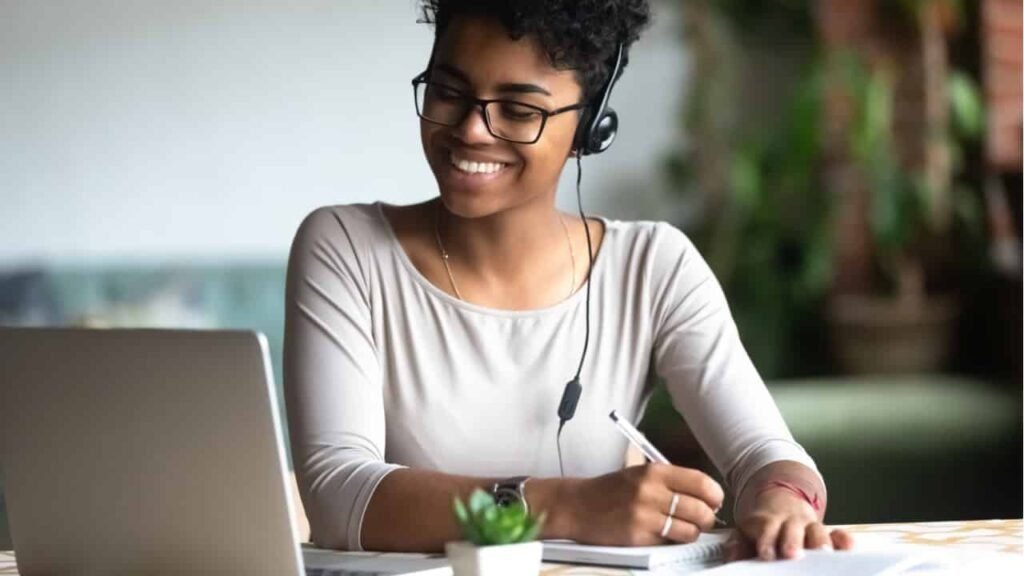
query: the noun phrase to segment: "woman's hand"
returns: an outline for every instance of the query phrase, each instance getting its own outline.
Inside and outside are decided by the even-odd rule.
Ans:
[[[572,538],[581,543],[624,546],[654,545],[669,542],[693,542],[702,531],[710,530],[714,525],[714,511],[720,507],[724,496],[722,487],[709,476],[697,470],[652,463],[641,466],[634,466],[599,477],[579,481],[571,492],[571,506],[574,518]],[[678,494],[678,500],[667,533],[661,537],[671,508],[674,494]]]
[[[763,560],[800,558],[804,549],[817,549],[821,548],[843,550],[852,548],[853,540],[849,533],[839,529],[829,529],[819,520],[818,513],[809,503],[789,490],[777,488],[764,491],[758,495],[749,513],[737,520],[737,527],[727,544],[726,561],[732,561],[756,556]]]

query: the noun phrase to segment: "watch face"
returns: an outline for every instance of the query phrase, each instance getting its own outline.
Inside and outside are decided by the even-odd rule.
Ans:
[[[516,489],[509,487],[498,487],[494,493],[494,499],[497,506],[502,507],[506,507],[519,502],[520,498]]]

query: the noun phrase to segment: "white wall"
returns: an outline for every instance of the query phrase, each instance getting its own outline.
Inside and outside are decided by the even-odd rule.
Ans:
[[[398,204],[432,197],[435,185],[421,153],[409,79],[424,67],[433,29],[419,23],[416,0],[201,1],[197,0],[0,0],[0,265],[39,260],[65,262],[119,259],[257,257],[283,258],[301,216],[320,204],[380,200]],[[676,35],[678,15],[657,2],[655,27],[635,46],[632,63],[612,99],[623,120],[619,140],[608,154],[584,161],[584,190],[588,209],[619,217],[665,217],[657,186],[659,161],[675,133],[686,59]],[[563,180],[562,207],[574,208],[573,168]],[[623,202],[623,190],[644,192]]]

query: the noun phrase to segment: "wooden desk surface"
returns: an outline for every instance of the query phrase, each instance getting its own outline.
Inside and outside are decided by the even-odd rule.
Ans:
[[[909,544],[934,546],[971,551],[995,552],[1015,554],[1024,554],[1024,524],[1020,518],[1010,520],[989,520],[856,525],[843,527],[856,536],[861,535],[874,539],[880,539],[892,544]]]
[[[928,545],[960,550],[1017,554],[1024,554],[1024,522],[1020,519],[1006,520],[991,520],[882,524],[870,524],[843,526],[856,536],[875,543]],[[541,571],[544,576],[588,575],[597,576],[623,576],[631,573],[627,571],[580,566],[548,565]],[[14,576],[18,575],[13,552],[0,552],[0,576]]]

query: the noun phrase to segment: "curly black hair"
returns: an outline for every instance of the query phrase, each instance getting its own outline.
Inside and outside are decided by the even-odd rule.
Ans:
[[[435,24],[435,43],[443,34],[454,17],[461,15],[494,17],[508,32],[510,37],[515,40],[528,36],[535,38],[555,68],[575,71],[585,98],[590,99],[600,90],[610,73],[618,45],[623,45],[623,69],[628,61],[628,47],[637,40],[642,30],[649,23],[650,12],[647,0],[423,0],[423,22]]]

